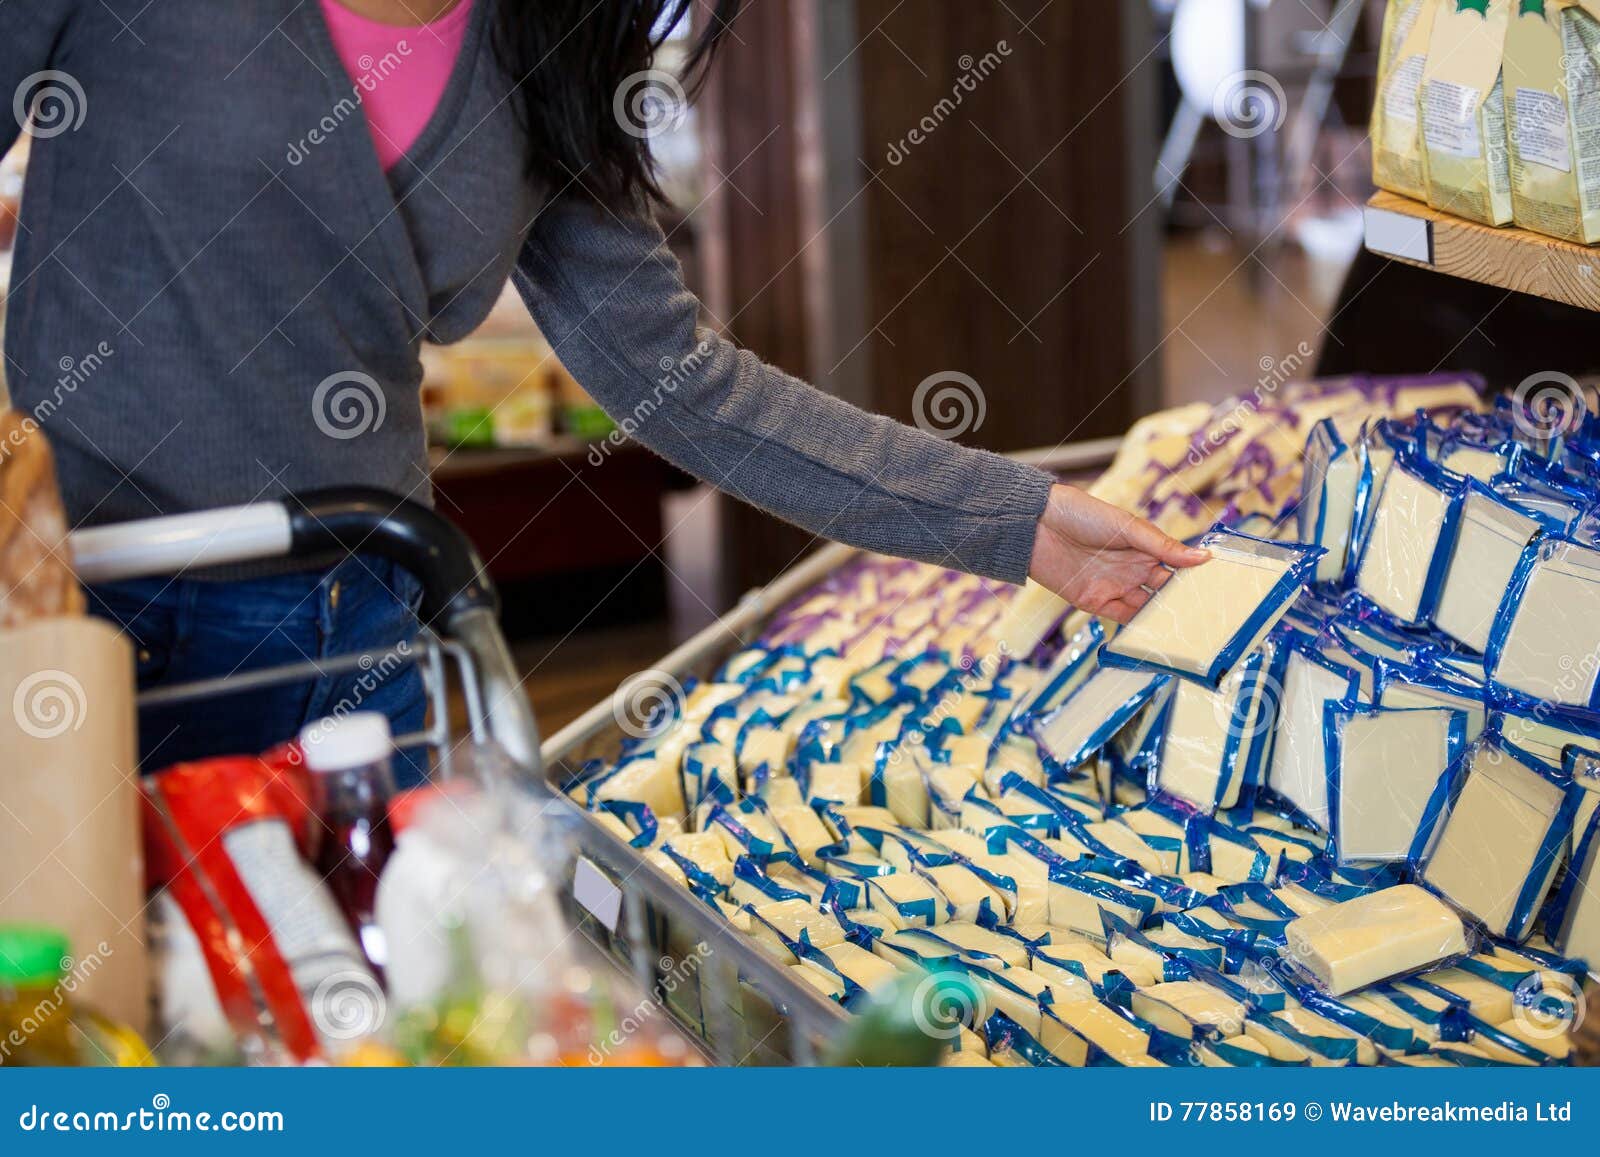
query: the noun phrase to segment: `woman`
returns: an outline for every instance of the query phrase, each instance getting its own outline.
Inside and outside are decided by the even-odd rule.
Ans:
[[[419,343],[459,341],[480,324],[509,276],[566,367],[611,414],[638,416],[635,438],[694,475],[802,527],[860,546],[1018,582],[1029,574],[1079,606],[1125,621],[1174,568],[1198,563],[1204,555],[1032,468],[936,439],[823,394],[696,327],[697,309],[649,211],[659,197],[645,135],[618,110],[690,0],[163,0],[32,0],[0,6],[0,85],[34,135],[12,278],[6,354],[14,405],[39,417],[55,445],[68,513],[79,526],[241,503],[297,489],[355,483],[427,499]],[[117,584],[92,592],[93,607],[136,639],[142,686],[351,651],[409,637],[415,585],[382,562],[357,555],[310,574],[259,569]],[[344,679],[211,704],[201,713],[144,718],[145,768],[192,755],[264,747],[338,706],[386,710],[404,732],[424,717],[419,680],[409,671],[376,687]],[[725,0],[689,59],[691,87],[738,7]],[[18,129],[0,128],[0,152]]]

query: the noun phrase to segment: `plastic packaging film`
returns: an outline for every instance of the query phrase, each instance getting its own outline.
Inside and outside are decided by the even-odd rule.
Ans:
[[[1165,678],[1157,673],[1099,667],[1057,707],[1035,725],[1034,734],[1040,744],[1059,763],[1068,767],[1078,766],[1112,737],[1145,703]]]
[[[1268,773],[1268,784],[1322,831],[1330,829],[1327,789],[1327,760],[1324,719],[1327,704],[1354,701],[1358,696],[1358,679],[1354,671],[1327,660],[1304,648],[1292,648],[1285,668],[1276,735]]]
[[[1424,858],[1420,877],[1422,882],[1473,916],[1493,934],[1521,940],[1548,890],[1578,802],[1576,791],[1553,770],[1536,765],[1487,737],[1468,750],[1442,781],[1430,806],[1435,812],[1420,831],[1418,849]]]
[[[1235,669],[1215,691],[1189,680],[1175,680],[1155,783],[1158,789],[1208,812],[1232,807],[1238,802],[1245,742],[1252,735],[1255,681],[1266,655],[1257,651]]]
[[[1441,900],[1416,885],[1400,885],[1339,903],[1292,921],[1286,931],[1286,940],[1293,957],[1321,988],[1333,995],[1341,995],[1467,952],[1469,945],[1465,926],[1459,916]]]
[[[1175,572],[1137,614],[1103,647],[1103,664],[1170,672],[1216,687],[1240,659],[1256,648],[1290,605],[1308,580],[1322,552],[1317,547],[1265,542],[1229,532],[1218,532],[1205,536],[1199,544],[1213,552],[1206,564]]]
[[[1455,543],[1450,549],[1449,561],[1432,621],[1440,630],[1479,653],[1487,649],[1491,627],[1524,549],[1540,531],[1540,523],[1479,486],[1470,486],[1464,497]]]
[[[1600,616],[1594,612],[1600,601],[1600,551],[1569,541],[1546,538],[1524,550],[1488,642],[1486,659],[1493,682],[1509,691],[1559,704],[1586,707],[1595,706],[1597,665],[1600,661]]]
[[[1448,544],[1458,508],[1458,486],[1430,464],[1410,458],[1398,460],[1388,473],[1378,497],[1371,526],[1356,573],[1356,587],[1363,595],[1404,625],[1425,621],[1442,585],[1444,556],[1441,545]]]
[[[1313,581],[1330,584],[1342,576],[1346,567],[1361,467],[1356,455],[1341,435],[1335,420],[1330,418],[1318,423],[1308,440],[1300,503],[1297,513],[1298,541],[1320,546],[1325,552],[1317,563]]]
[[[1458,758],[1466,742],[1466,713],[1445,708],[1397,709],[1346,707],[1330,702],[1325,709],[1329,809],[1335,848],[1341,863],[1404,860],[1411,851],[1427,805],[1442,774]]]

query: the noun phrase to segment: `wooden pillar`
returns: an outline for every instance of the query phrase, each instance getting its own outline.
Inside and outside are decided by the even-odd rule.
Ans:
[[[1158,399],[1159,298],[1156,287],[1160,221],[1150,179],[1158,127],[1153,102],[1156,74],[1144,5],[1035,0],[761,0],[737,19],[704,104],[711,186],[733,173],[708,206],[707,259],[712,308],[734,338],[767,359],[865,407],[913,421],[916,387],[933,374],[964,374],[979,384],[984,418],[962,440],[1004,451],[1117,433]],[[739,508],[725,521],[726,573],[732,594],[767,578],[790,562],[808,539]]]

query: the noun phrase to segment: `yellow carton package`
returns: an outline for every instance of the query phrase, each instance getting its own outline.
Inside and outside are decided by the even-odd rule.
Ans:
[[[1575,0],[1518,0],[1507,33],[1503,67],[1511,164],[1513,220],[1520,227],[1583,244],[1600,241],[1600,21]]]
[[[1438,210],[1490,225],[1506,225],[1512,221],[1511,187],[1502,68],[1505,40],[1513,0],[1439,0],[1424,66],[1421,107],[1428,203]]]
[[[1419,201],[1427,196],[1420,122],[1420,108],[1422,77],[1435,12],[1441,0],[1391,0],[1386,9],[1379,52],[1377,84],[1370,129],[1373,152],[1373,180],[1377,186]]]

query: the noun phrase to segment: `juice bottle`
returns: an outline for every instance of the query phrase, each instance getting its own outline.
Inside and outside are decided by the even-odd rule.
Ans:
[[[300,735],[306,766],[312,774],[316,801],[322,827],[314,864],[343,913],[381,984],[388,954],[384,936],[374,914],[379,877],[395,846],[387,814],[389,801],[395,791],[391,763],[393,745],[387,716],[373,712],[361,712],[309,724]]]
[[[0,1066],[148,1066],[154,1063],[148,1049],[136,1032],[89,1009],[76,1008],[71,1004],[70,945],[65,935],[44,925],[0,924]]]

